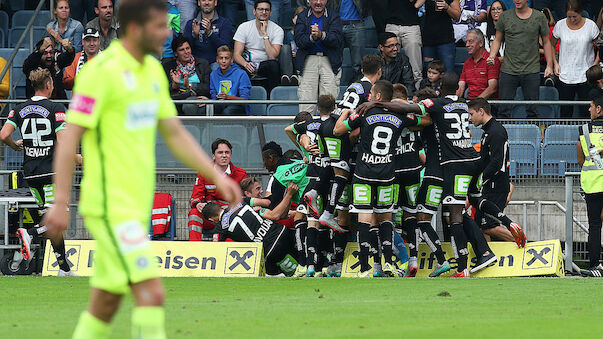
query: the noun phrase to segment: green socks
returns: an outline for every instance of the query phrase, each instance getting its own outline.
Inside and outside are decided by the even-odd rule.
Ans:
[[[157,339],[166,339],[165,326],[165,315],[164,308],[160,306],[144,306],[142,307],[135,307],[132,314],[132,338]]]
[[[88,311],[84,311],[81,315],[73,335],[73,339],[94,339],[109,338],[111,330],[109,324],[91,315]]]

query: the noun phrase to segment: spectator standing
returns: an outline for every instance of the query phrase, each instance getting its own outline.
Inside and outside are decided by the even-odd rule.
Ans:
[[[487,4],[486,0],[459,0],[459,4],[461,9],[461,15],[459,20],[453,22],[454,35],[457,43],[465,39],[467,31],[474,28],[479,27],[481,23],[485,22],[487,17]]]
[[[181,13],[181,31],[183,32],[187,23],[191,20],[194,19],[198,10],[198,0],[171,0],[176,2],[174,4]]]
[[[286,85],[298,86],[299,82],[299,70],[296,66],[295,59],[298,48],[294,40],[294,28],[285,32],[284,41],[279,58],[282,73],[281,80],[281,85],[288,86]],[[299,14],[307,8],[300,5],[295,11],[292,19],[293,27],[295,26]]]
[[[404,0],[402,1],[391,1],[393,6],[389,6],[388,10],[390,14],[385,27],[385,31],[396,34],[399,42],[404,49],[404,53],[408,56],[411,64],[415,82],[417,84],[421,81],[422,77],[423,64],[421,48],[422,48],[421,31],[419,23],[418,10],[425,4],[425,0],[417,0],[411,1]]]
[[[332,10],[338,12],[342,25],[344,44],[344,48],[347,47],[350,51],[353,70],[352,81],[361,79],[361,65],[363,53],[366,46],[366,31],[364,19],[368,16],[368,12],[367,3],[363,0],[332,0],[327,3]]]
[[[279,25],[269,19],[271,11],[271,0],[255,0],[255,6],[253,10],[255,17],[254,19],[243,23],[238,27],[234,35],[234,61],[250,75],[265,77],[268,79],[266,89],[268,93],[279,84],[281,76],[279,64],[277,60],[280,53],[284,37],[284,31]]]
[[[552,74],[553,58],[553,50],[548,36],[549,32],[545,16],[539,11],[529,8],[526,0],[516,0],[514,9],[507,10],[501,14],[496,27],[496,36],[491,48],[488,63],[492,66],[503,39],[506,45],[504,58],[502,62],[499,80],[499,97],[503,100],[514,100],[517,88],[521,86],[525,100],[539,100],[540,70],[538,45],[539,37],[544,43],[544,49],[547,65],[543,75],[547,77]],[[526,105],[527,118],[537,118],[537,105]],[[509,117],[512,105],[500,105],[499,117]]]
[[[177,36],[172,43],[172,48],[175,54],[175,58],[167,61],[163,65],[170,84],[170,95],[173,100],[194,99],[198,96],[210,96],[210,74],[211,70],[209,64],[205,59],[199,58],[195,58],[192,53],[189,41],[185,36]],[[198,107],[194,104],[185,104],[178,108],[180,114],[185,115],[197,115]]]
[[[70,8],[68,0],[55,0],[54,5],[54,20],[47,24],[46,28],[49,35],[54,38],[57,42],[63,39],[68,39],[70,43],[73,47],[76,53],[82,51],[82,35],[84,32],[84,28],[80,21],[70,18]],[[59,47],[59,51],[64,52],[61,45]]]
[[[596,25],[592,20],[582,17],[582,6],[578,0],[569,0],[566,5],[566,11],[567,17],[557,22],[553,30],[551,41],[551,45],[555,45],[560,40],[559,61],[554,58],[554,72],[559,78],[558,88],[560,100],[573,100],[577,94],[577,100],[586,100],[591,89],[587,82],[586,71],[594,64],[599,61],[597,56],[595,58],[594,46],[599,35],[599,30]],[[561,118],[571,118],[573,113],[573,106],[567,106],[561,106]],[[580,116],[585,119],[588,115],[584,106],[580,106]]]
[[[601,60],[601,50],[603,47],[603,8],[601,8],[598,13],[596,21],[596,24],[600,32],[599,36],[597,40],[597,55]]]
[[[29,98],[35,94],[29,76],[30,72],[39,68],[43,68],[49,70],[53,79],[54,89],[50,99],[67,99],[62,80],[63,78],[63,69],[72,63],[75,55],[74,50],[66,38],[60,41],[65,51],[61,53],[55,49],[55,44],[53,38],[47,37],[37,43],[35,50],[23,63],[23,72],[26,77],[26,96]]]
[[[380,54],[383,59],[383,64],[381,68],[382,71],[381,80],[387,80],[394,84],[399,83],[403,84],[407,89],[409,95],[412,95],[415,89],[415,80],[413,76],[413,71],[408,57],[400,50],[400,46],[398,36],[394,33],[387,31],[379,35],[379,46]]]
[[[495,38],[496,34],[496,25],[499,19],[501,13],[503,13],[507,8],[504,2],[497,0],[490,5],[486,23],[481,25],[480,28],[484,34],[486,39],[485,49],[490,53],[490,48]],[[502,61],[504,54],[504,41],[502,41],[499,50],[499,61]]]
[[[425,4],[425,11],[423,33],[422,37],[423,47],[424,62],[428,63],[436,59],[441,60],[445,66],[445,71],[453,71],[456,51],[455,47],[454,32],[452,22],[460,18],[461,12],[459,0],[437,0],[435,1],[427,1]]]
[[[81,23],[87,22],[93,19],[95,15],[94,9],[95,7],[95,0],[69,0],[69,3],[71,11],[71,17]]]
[[[163,51],[161,57],[162,63],[174,58],[175,56],[173,51],[172,46],[173,39],[179,35],[181,31],[181,13],[170,1],[166,1],[168,8],[168,25],[172,33],[169,38],[165,40],[164,45]]]
[[[192,52],[195,58],[202,58],[206,60],[210,63],[213,71],[219,67],[216,62],[217,48],[224,45],[232,47],[233,27],[230,21],[226,18],[219,16],[215,9],[217,5],[217,0],[198,0],[198,9],[193,19],[189,20],[185,27],[184,34],[191,41]]]
[[[74,83],[74,79],[86,62],[88,62],[100,53],[99,46],[100,48],[100,35],[98,31],[93,28],[87,28],[82,36],[83,50],[75,55],[72,63],[65,68],[62,81],[65,89],[70,91],[73,87]]]
[[[213,201],[226,208],[228,204],[216,188],[215,184],[199,174],[198,173],[191,197],[189,201],[191,209],[188,216],[189,236],[190,241],[212,240],[215,225],[207,220],[203,219],[201,211],[206,204]],[[231,162],[232,150],[232,145],[227,139],[216,139],[211,146],[214,168],[220,173],[229,177],[239,184],[243,179],[247,178],[247,174],[245,170],[237,167]]]
[[[603,213],[603,164],[601,160],[603,153],[603,109],[603,97],[599,97],[590,103],[590,115],[591,121],[579,128],[579,139],[577,143],[577,157],[578,163],[581,167],[581,187],[585,194],[589,227],[588,238],[588,255],[590,263],[590,270],[581,270],[582,274],[593,277],[603,277],[603,267],[600,263],[601,247],[601,233]]]
[[[310,7],[299,14],[295,27],[294,38],[298,49],[296,59],[296,64],[302,75],[300,81],[298,92],[299,99],[316,101],[319,95],[330,94],[334,97],[338,97],[343,51],[343,37],[341,21],[337,12],[326,10],[326,0],[309,0]],[[308,111],[313,112],[315,108],[314,104],[300,106],[300,111]]]
[[[100,51],[104,50],[110,46],[110,42],[119,38],[118,32],[120,27],[116,17],[114,15],[114,10],[112,0],[95,0],[95,12],[98,16],[87,23],[86,28],[93,28],[100,32]]]
[[[471,29],[467,32],[466,41],[467,50],[470,56],[464,63],[459,83],[459,87],[456,94],[460,97],[464,97],[465,89],[468,89],[467,98],[470,99],[480,98],[489,99],[498,99],[498,82],[501,64],[497,57],[494,60],[494,65],[489,65],[487,61],[489,54],[484,47],[485,39],[481,30],[477,29]]]

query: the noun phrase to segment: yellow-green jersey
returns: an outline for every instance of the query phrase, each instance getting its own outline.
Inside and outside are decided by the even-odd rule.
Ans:
[[[157,125],[159,120],[176,116],[176,110],[169,96],[168,84],[163,68],[154,57],[147,55],[141,64],[125,50],[120,41],[114,41],[108,49],[92,60],[86,63],[76,78],[72,101],[67,114],[67,122],[87,128],[82,139],[82,149],[84,174],[81,184],[79,212],[86,217],[105,217],[120,220],[149,220],[155,184],[155,150]]]

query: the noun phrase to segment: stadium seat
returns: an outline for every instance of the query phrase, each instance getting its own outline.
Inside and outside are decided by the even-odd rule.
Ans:
[[[551,125],[546,128],[544,135],[543,143],[566,142],[572,143],[575,145],[578,139],[579,135],[579,130],[580,126],[576,125]]]
[[[4,11],[0,11],[0,30],[4,33],[4,37],[5,39],[8,34],[9,28],[9,22],[10,22],[8,14]],[[4,46],[6,42],[6,40],[2,40],[2,45]]]
[[[267,100],[267,95],[266,91],[263,87],[259,86],[252,86],[249,99],[252,100]],[[250,115],[266,115],[267,104],[255,104],[253,105],[249,105],[250,109]]]
[[[25,1],[23,0],[9,0],[9,6],[12,12],[13,11],[24,10],[25,8]]]
[[[531,124],[504,124],[505,129],[507,130],[508,136],[508,140],[511,142],[518,142],[520,141],[525,142],[529,142],[537,148],[539,148],[541,139],[541,132],[539,126]]]
[[[560,118],[560,109],[558,105],[538,105],[538,112],[539,118]],[[539,90],[540,100],[554,101],[559,99],[558,90],[554,87],[540,86]],[[519,119],[526,118],[527,115],[525,105],[516,105],[512,111],[511,117]],[[514,100],[524,100],[523,91],[522,93],[521,87],[518,87],[516,93]]]
[[[365,47],[363,51],[363,57],[364,55],[375,54],[373,55],[379,54],[379,49],[377,48],[369,47]]]
[[[477,127],[472,124],[470,124],[469,127],[470,127],[471,135],[471,139],[473,144],[475,144],[480,143],[482,135],[483,135],[483,130],[479,127]]]
[[[5,170],[12,171],[18,171],[22,170],[23,156],[23,152],[18,152],[9,147],[5,147]],[[16,141],[22,139],[21,135],[19,130],[15,130],[11,135],[12,139]]]
[[[351,83],[353,75],[353,70],[350,51],[349,48],[344,48],[343,51],[343,57],[342,61],[341,72],[340,85],[345,86],[349,85]]]
[[[16,85],[15,91],[16,95],[15,98],[26,98],[26,78],[23,72],[23,63],[27,58],[30,54],[28,49],[19,49],[13,61],[11,80],[14,87]]]
[[[455,60],[455,64],[458,64],[463,65],[465,61],[469,58],[469,55],[466,47],[456,47]]]
[[[13,14],[12,19],[12,28],[25,28],[28,24],[35,11],[31,10],[19,10]],[[41,10],[36,17],[33,24],[35,26],[42,26],[45,28],[48,23],[52,20],[50,14],[49,10]]]
[[[267,110],[267,115],[270,116],[294,116],[298,114],[299,112],[299,106],[297,105],[279,104],[269,104]]]
[[[274,88],[273,88],[270,94],[270,99],[273,100],[298,100],[298,87],[296,86],[278,86]]]
[[[558,176],[560,177],[565,176],[565,172],[580,172],[580,167],[577,162],[576,147],[576,141],[572,142],[557,142],[545,143],[542,148],[541,157],[541,168],[540,172],[542,176]]]
[[[25,30],[25,28],[20,27],[18,28],[13,28],[9,30],[8,43],[8,47],[12,48],[16,47],[18,41]],[[34,46],[39,41],[46,37],[47,33],[45,27],[33,27],[33,37],[34,41],[33,42]],[[29,48],[30,37],[30,33],[27,33],[20,48]]]
[[[231,124],[219,122],[220,123],[212,123],[210,127],[204,130],[207,135],[207,142],[204,143],[204,148],[207,147],[206,151],[211,155],[211,143],[218,138],[222,138],[227,140],[233,145],[232,154],[232,161],[239,167],[245,168],[247,164],[247,132],[249,128],[249,124]]]
[[[187,167],[174,158],[162,137],[158,133],[157,138],[156,144],[157,144],[155,153],[156,155],[156,168],[182,168]],[[202,146],[204,146],[201,137],[201,133],[199,127],[197,126],[185,124],[184,127],[189,131],[196,141],[200,142]]]
[[[530,142],[522,141],[510,141],[509,144],[510,147],[509,154],[511,160],[510,165],[510,176],[514,177],[516,176],[537,175],[538,161],[538,148]]]
[[[263,168],[263,164],[261,156],[261,141],[259,137],[258,128],[262,128],[264,134],[265,142],[275,141],[277,143],[282,147],[283,152],[296,147],[288,137],[283,129],[293,121],[289,122],[276,122],[259,124],[249,129],[249,140],[247,148],[248,166],[247,168]]]

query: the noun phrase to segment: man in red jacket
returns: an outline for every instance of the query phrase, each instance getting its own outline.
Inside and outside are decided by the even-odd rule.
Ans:
[[[188,216],[189,236],[190,241],[212,240],[215,226],[213,223],[204,219],[201,212],[206,203],[212,201],[224,206],[229,205],[222,197],[217,190],[215,184],[205,179],[205,178],[197,174],[196,182],[190,200],[191,209]],[[223,173],[238,183],[242,180],[247,177],[246,171],[231,164],[232,146],[228,140],[218,138],[211,144],[212,155],[214,162],[214,167],[218,172]]]

